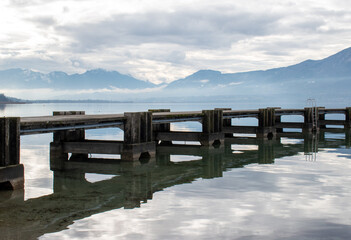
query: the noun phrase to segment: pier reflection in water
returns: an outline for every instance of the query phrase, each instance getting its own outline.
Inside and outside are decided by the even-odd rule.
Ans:
[[[155,193],[170,187],[192,182],[199,179],[221,178],[226,171],[232,171],[236,168],[242,168],[250,164],[273,164],[275,160],[291,156],[308,155],[307,160],[318,161],[318,150],[323,149],[340,149],[349,148],[351,144],[350,131],[336,130],[338,138],[327,136],[331,133],[320,132],[319,136],[296,134],[291,138],[284,138],[266,141],[253,138],[238,138],[226,139],[225,144],[218,147],[208,147],[184,145],[158,146],[156,158],[143,159],[142,161],[131,163],[123,162],[113,159],[102,159],[90,158],[86,155],[73,155],[57,167],[57,159],[51,158],[51,166],[54,170],[54,193],[49,195],[24,201],[24,191],[1,192],[0,213],[0,227],[1,239],[35,239],[49,233],[59,233],[68,228],[76,221],[96,214],[119,209],[133,209],[138,208],[152,199]],[[87,173],[107,174],[112,175],[109,179],[96,182],[90,182],[86,179]],[[241,191],[259,191],[252,186],[255,179],[245,179],[249,186],[242,186]],[[193,156],[194,160],[172,162],[172,157],[179,155]],[[225,237],[230,237],[235,232],[243,233],[238,230],[231,232],[229,228],[220,233]],[[338,234],[350,233],[350,226],[343,225]],[[245,230],[246,234],[260,236],[260,234]],[[230,192],[232,200],[238,197],[235,192]],[[280,233],[271,233],[270,238],[278,237]],[[317,234],[311,239],[318,239],[322,234]],[[245,224],[241,223],[237,227],[245,228]],[[180,235],[169,234],[176,238],[184,233],[179,233]],[[350,159],[349,151],[345,156]],[[247,199],[248,205],[252,200]],[[194,236],[190,233],[187,237]],[[328,224],[322,225],[328,228]],[[292,235],[297,236],[293,231]],[[241,199],[244,203],[246,199]],[[289,201],[294,202],[294,198]],[[282,219],[290,218],[286,216]],[[281,208],[279,211],[284,212]]]

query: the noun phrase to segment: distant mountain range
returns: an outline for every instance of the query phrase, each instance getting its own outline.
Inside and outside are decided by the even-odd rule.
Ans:
[[[116,71],[108,71],[101,69],[89,70],[82,74],[72,74],[70,75],[64,72],[53,72],[46,74],[25,69],[20,69],[11,69],[0,71],[0,78],[1,88],[17,89],[26,88],[41,88],[64,89],[83,89],[106,88],[110,88],[117,87],[115,88],[138,89],[155,87],[155,84],[148,82],[136,79],[130,76],[121,74]]]
[[[168,88],[182,88],[186,86],[193,87],[205,86],[231,85],[238,85],[244,83],[256,82],[261,83],[263,82],[268,83],[282,83],[292,81],[296,82],[319,81],[332,78],[334,79],[351,78],[351,48],[348,48],[336,54],[322,60],[308,60],[298,64],[286,67],[272,69],[264,71],[252,71],[248,72],[223,74],[219,71],[203,70],[197,72],[185,78],[173,82],[168,85]]]
[[[165,86],[156,85],[147,81],[143,81],[115,71],[108,71],[101,69],[90,70],[82,74],[74,74],[70,75],[63,72],[53,72],[46,74],[23,69],[11,69],[0,71],[0,93],[5,89],[51,89],[63,92],[60,99],[103,99],[123,101],[136,100],[145,100],[152,101],[181,99],[185,101],[192,100],[200,101],[207,100],[228,100],[265,101],[270,98],[274,102],[282,100],[291,101],[301,101],[308,98],[314,98],[325,101],[341,102],[348,104],[351,99],[349,92],[351,87],[351,47],[322,60],[308,60],[291,66],[260,71],[255,71],[236,73],[223,73],[211,70],[201,70],[189,76],[172,82]],[[74,92],[83,89],[93,90],[104,89],[99,91]],[[66,93],[62,90],[72,90]]]

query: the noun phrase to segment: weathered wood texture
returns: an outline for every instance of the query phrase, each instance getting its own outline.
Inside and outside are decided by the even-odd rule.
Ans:
[[[81,141],[85,139],[85,130],[83,129],[76,129],[74,130],[67,130],[55,131],[53,135],[53,138],[54,142],[71,141]],[[80,115],[85,115],[85,112],[83,111],[70,111],[66,112],[60,111],[62,112],[53,112],[53,116],[68,116],[77,115],[82,116]]]
[[[136,113],[125,113],[124,115],[126,119],[125,122],[124,127],[125,131],[124,136],[124,143],[127,144],[133,144],[138,143],[149,142],[153,141],[152,132],[152,113],[150,112],[138,112]]]
[[[19,150],[20,146],[20,118],[14,118],[10,117],[12,118],[0,118],[0,167],[3,166],[14,165],[19,164],[20,154]]]
[[[223,110],[219,109],[215,109],[217,110],[204,110],[202,111],[203,115],[202,126],[202,132],[205,133],[215,133],[222,132],[223,122]]]
[[[158,124],[153,124],[153,139],[156,140],[156,133],[159,132],[169,132],[171,129],[171,124],[169,123],[156,123]],[[152,114],[162,112],[170,112],[170,109],[149,109],[148,111],[152,113]],[[162,144],[167,145],[169,145],[173,143],[170,141],[163,141]]]

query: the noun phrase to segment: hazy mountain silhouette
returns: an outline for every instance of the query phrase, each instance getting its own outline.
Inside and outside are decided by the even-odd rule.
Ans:
[[[284,101],[288,102],[297,101],[301,102],[303,99],[312,98],[320,99],[326,102],[334,101],[343,104],[349,104],[351,97],[349,93],[351,86],[351,47],[344,50],[322,60],[307,60],[298,64],[286,67],[265,70],[235,73],[223,73],[211,70],[201,70],[189,76],[172,82],[165,87],[124,75],[116,71],[108,71],[101,69],[90,70],[82,74],[69,74],[62,72],[52,72],[47,74],[21,69],[12,69],[0,71],[0,89],[24,89],[47,88],[61,90],[92,89],[108,89],[112,91],[89,91],[79,94],[74,91],[63,92],[59,99],[104,99],[122,101],[197,101],[202,102],[207,100],[216,101],[265,101],[269,99],[274,103]],[[113,88],[137,90],[135,91],[114,91]],[[144,91],[145,87],[149,90]]]
[[[238,73],[230,73],[224,74],[218,71],[208,70],[201,70],[183,79],[180,79],[169,84],[167,88],[206,87],[211,87],[221,85],[226,85],[233,86],[252,83],[259,84],[265,83],[266,84],[281,84],[288,83],[292,81],[296,84],[299,83],[307,84],[312,83],[317,84],[326,81],[324,80],[335,81],[351,80],[351,48],[348,48],[340,52],[327,58],[320,60],[308,60],[295,65],[262,71],[254,71]]]
[[[2,88],[14,88],[18,89],[25,88],[42,88],[65,89],[84,89],[107,88],[118,88],[137,89],[154,87],[155,85],[149,82],[136,79],[130,76],[121,74],[116,71],[108,71],[101,69],[89,70],[82,74],[74,74],[70,75],[64,72],[53,72],[46,74],[25,69],[11,69],[0,71],[0,81]]]

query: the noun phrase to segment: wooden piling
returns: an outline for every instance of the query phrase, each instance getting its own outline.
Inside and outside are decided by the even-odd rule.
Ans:
[[[344,126],[346,130],[346,128],[349,129],[351,128],[351,107],[346,107],[345,112],[345,124]]]
[[[144,157],[154,157],[156,152],[156,145],[153,140],[152,121],[152,112],[130,112],[128,113],[124,113],[125,118],[124,129],[124,141],[123,150],[121,156],[122,160],[131,161],[138,160]]]
[[[257,137],[260,138],[271,139],[276,136],[276,132],[275,123],[276,119],[275,114],[275,109],[273,108],[267,108],[265,109],[259,109],[258,118],[258,126],[256,134]]]
[[[315,119],[316,116],[319,116],[318,112],[318,108],[314,107],[307,107],[305,108],[304,109],[304,121],[303,132],[307,133],[319,130],[318,123]]]
[[[325,119],[325,113],[320,113],[319,109],[320,110],[322,110],[326,108],[324,107],[318,107],[318,128],[320,129],[324,129],[326,128],[326,124],[320,123],[323,122]]]
[[[170,132],[171,128],[170,127],[170,123],[162,123],[158,124],[153,124],[153,139],[156,140],[156,134],[159,132]],[[170,112],[170,109],[149,109],[148,111],[152,113],[161,112]],[[160,141],[159,145],[172,145],[172,141]]]
[[[202,123],[202,133],[199,140],[202,146],[211,146],[215,144],[215,143],[222,144],[224,143],[223,122],[223,110],[219,109],[214,109],[216,110],[203,110],[202,112],[203,116]]]
[[[50,145],[50,169],[53,171],[63,170],[65,161],[68,161],[68,153],[65,153],[63,148],[64,142],[76,142],[85,140],[85,129],[74,129],[76,130],[71,130],[55,131],[53,134],[53,141]],[[53,112],[53,116],[63,116],[68,115],[66,116],[77,115],[85,115],[84,111],[59,111]],[[72,156],[77,157],[83,157],[81,158],[87,157],[87,154],[79,154],[73,153]]]
[[[232,120],[233,119],[229,118],[224,119],[223,117],[223,128],[227,127],[231,127],[232,125]],[[233,138],[233,133],[225,133],[225,138]],[[229,111],[233,109],[229,108],[216,108],[213,110],[220,110],[224,111],[229,110]]]
[[[56,131],[54,132],[53,137],[54,142],[73,141],[81,141],[85,139],[85,130],[83,129],[74,129],[76,130],[72,130]],[[53,112],[53,116],[73,115],[85,115],[85,112],[83,111],[61,111],[59,112]]]
[[[19,189],[23,188],[24,184],[24,173],[23,166],[20,162],[20,118],[13,117],[5,118],[0,118],[0,190],[15,189]]]

